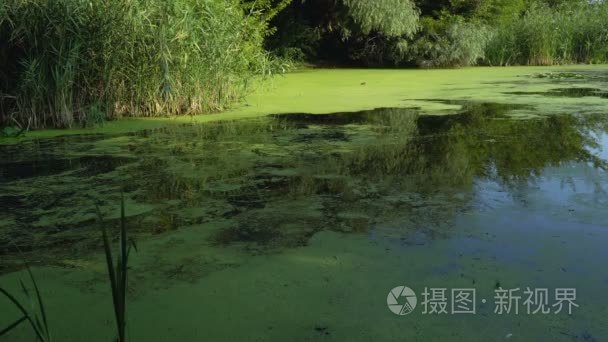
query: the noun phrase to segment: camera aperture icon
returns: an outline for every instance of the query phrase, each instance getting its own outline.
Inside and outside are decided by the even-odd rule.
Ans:
[[[399,315],[405,315],[409,314],[414,311],[417,304],[417,297],[413,290],[408,287],[404,286],[399,286],[392,289],[388,294],[387,299],[387,303],[388,307],[394,314]]]

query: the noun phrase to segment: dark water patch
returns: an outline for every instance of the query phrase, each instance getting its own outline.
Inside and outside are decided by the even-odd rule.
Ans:
[[[320,211],[310,207],[311,201],[306,199],[293,198],[291,202],[272,200],[270,196],[264,198],[269,202],[262,208],[252,208],[241,212],[237,215],[232,217],[233,224],[214,233],[211,238],[211,242],[217,245],[243,244],[249,249],[253,250],[257,253],[279,249],[306,245],[309,238],[317,232],[327,228],[328,219],[324,218]]]
[[[452,101],[436,100],[433,102],[439,102],[449,104],[461,105],[462,107],[458,115],[419,116],[417,125],[421,135],[434,134],[445,131],[456,125],[474,126],[481,121],[496,118],[505,118],[508,113],[515,110],[528,109],[532,109],[528,105],[493,103],[471,103],[464,101]]]
[[[97,141],[111,137],[115,135],[100,133],[92,133],[90,134],[82,134],[62,135],[54,137],[48,138],[37,138],[16,144],[4,145],[0,145],[0,148],[9,148],[12,146],[27,144],[31,144],[46,148],[50,148],[61,145],[87,142],[88,143]]]
[[[282,121],[277,121],[269,122],[262,118],[244,118],[233,120],[213,121],[202,124],[194,123],[188,123],[173,125],[166,127],[144,130],[133,132],[128,135],[134,137],[142,139],[151,139],[153,143],[156,139],[165,139],[168,137],[174,137],[174,139],[183,143],[186,139],[189,143],[177,147],[195,146],[199,143],[204,142],[222,142],[228,137],[243,139],[243,137],[248,135],[253,136],[261,134],[267,134],[294,127],[293,123],[287,124]]]
[[[251,209],[260,208],[265,208],[265,203],[264,199],[260,197],[259,193],[251,191],[253,192],[240,192],[234,195],[227,195],[226,199],[228,203],[236,207],[241,208]]]
[[[416,115],[416,110],[412,108],[377,108],[379,109],[351,112],[343,112],[324,114],[291,113],[283,114],[273,114],[269,116],[280,121],[285,121],[298,124],[297,128],[304,128],[308,125],[342,126],[352,124],[376,124],[380,125],[389,123],[393,120],[395,115],[404,116],[409,116]]]
[[[272,118],[292,122],[303,125],[339,125],[363,123],[367,121],[367,116],[370,111],[362,111],[360,112],[346,112],[326,114],[314,114],[298,113],[276,114],[271,115]],[[299,126],[303,128],[307,126]]]
[[[299,176],[286,176],[268,175],[264,174],[264,175],[255,176],[253,179],[253,183],[255,184],[255,190],[259,193],[260,191],[267,192],[285,192],[289,190],[293,183],[299,179]]]
[[[17,196],[7,195],[0,195],[0,208],[3,208],[3,210],[11,211],[23,208],[25,204],[23,202],[21,198],[22,197]]]
[[[49,156],[45,156],[44,158],[35,160],[15,162],[11,163],[0,163],[0,180],[5,181],[35,177],[41,177],[53,175],[78,169],[78,173],[84,176],[92,176],[112,171],[117,167],[134,161],[133,159],[113,156],[88,156],[69,158],[53,158]]]
[[[567,97],[572,98],[593,97],[597,97],[604,98],[608,99],[608,91],[596,88],[591,88],[574,87],[570,88],[557,88],[544,92],[529,92],[523,91],[509,92],[505,92],[505,94],[516,95],[537,95],[549,97]]]
[[[489,102],[481,102],[466,100],[461,100],[431,99],[413,99],[416,101],[421,101],[439,103],[449,105],[456,105],[461,107],[461,110],[457,110],[452,114],[458,114],[466,116],[467,114],[472,115],[482,115],[488,117],[502,117],[514,110],[524,110],[526,109],[531,110],[535,107],[525,104]]]
[[[225,245],[237,242],[254,243],[261,245],[266,245],[273,241],[281,238],[281,231],[276,227],[272,227],[264,225],[261,225],[255,222],[248,223],[245,223],[237,226],[222,230],[213,238],[214,242],[221,245]]]
[[[297,128],[306,128],[306,125],[329,125],[342,126],[350,124],[357,124],[378,125],[378,126],[394,124],[399,118],[419,117],[418,112],[415,108],[380,108],[378,109],[354,112],[344,112],[325,114],[306,114],[300,113],[274,114],[269,117],[277,119],[300,124]],[[446,119],[445,116],[423,117],[425,120],[438,122],[441,121],[458,120],[462,122],[469,120],[474,116],[501,117],[514,110],[530,109],[534,108],[524,104],[496,103],[488,102],[477,102],[465,100],[425,99],[414,99],[418,101],[424,101],[440,103],[450,105],[460,105],[462,108],[453,114],[459,114]],[[322,133],[316,133],[318,137],[327,139],[344,140],[346,137],[340,131],[329,131]],[[302,139],[309,140],[316,138],[314,134],[307,138],[305,134]]]
[[[300,134],[293,139],[294,142],[308,142],[316,140],[323,140],[348,141],[348,136],[344,132],[338,131],[322,131],[318,132],[304,132]]]
[[[220,230],[211,238],[211,242],[216,245],[223,246],[235,244],[244,244],[246,248],[257,253],[271,252],[285,248],[291,248],[305,246],[313,235],[324,228],[316,221],[307,222],[303,220],[294,221],[284,217],[271,215],[271,217],[254,213],[250,215],[245,215],[247,219],[240,219],[237,224],[225,229]]]
[[[4,161],[18,161],[36,158],[41,158],[48,155],[54,155],[57,151],[59,155],[69,149],[72,152],[80,150],[86,150],[92,146],[92,144],[98,141],[112,137],[114,135],[102,134],[80,134],[78,135],[68,135],[49,138],[40,138],[28,140],[14,144],[8,144],[4,145],[0,144],[0,153],[3,157]]]

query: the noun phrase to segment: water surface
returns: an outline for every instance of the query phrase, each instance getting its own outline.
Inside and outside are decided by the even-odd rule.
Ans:
[[[608,255],[608,192],[608,115],[597,110],[562,113],[541,112],[532,104],[467,100],[426,100],[453,106],[450,115],[430,116],[415,108],[384,108],[357,112],[272,114],[257,118],[177,126],[117,135],[96,134],[35,140],[0,147],[0,272],[6,273],[20,269],[24,260],[56,276],[47,282],[51,304],[68,300],[80,309],[68,314],[55,308],[57,327],[85,334],[86,328],[69,328],[61,320],[77,317],[79,310],[90,310],[89,327],[111,337],[111,325],[101,323],[112,312],[82,307],[84,302],[104,303],[105,288],[96,210],[99,206],[108,226],[117,226],[121,191],[125,195],[130,234],[140,241],[140,252],[133,258],[131,332],[135,340],[191,340],[204,336],[214,339],[307,340],[431,339],[480,340],[529,339],[600,341],[608,336],[604,290],[608,287],[608,274],[602,262]],[[386,293],[397,285],[408,285],[420,294],[425,287],[473,287],[489,301],[475,316],[428,316],[418,311],[407,317],[394,316],[385,306]],[[573,315],[496,316],[490,301],[495,287],[577,287],[580,307]],[[546,93],[518,91],[511,96],[576,97],[606,97],[599,88],[564,88],[562,84]],[[533,112],[534,118],[520,119],[516,113]],[[160,327],[152,333],[146,326]],[[27,334],[24,328],[14,334]]]

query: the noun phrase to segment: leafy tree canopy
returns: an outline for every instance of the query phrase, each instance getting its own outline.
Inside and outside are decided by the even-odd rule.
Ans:
[[[373,1],[365,0],[342,0],[345,6],[348,14],[359,27],[362,33],[367,34],[373,31],[379,32],[387,36],[393,36],[410,35],[416,31],[418,24],[419,12],[414,3],[409,0],[377,0]]]

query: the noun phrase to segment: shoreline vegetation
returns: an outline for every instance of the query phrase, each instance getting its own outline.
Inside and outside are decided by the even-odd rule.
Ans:
[[[254,75],[266,75],[273,69],[272,59],[262,46],[269,29],[259,10],[252,8],[247,10],[239,0],[217,0],[209,1],[181,0],[168,2],[157,0],[110,1],[53,0],[6,0],[0,6],[0,39],[3,43],[0,53],[0,95],[1,124],[30,128],[55,127],[59,128],[90,124],[126,116],[147,117],[220,111],[244,96]]]
[[[288,72],[301,63],[358,67],[385,67],[430,68],[482,66],[595,64],[608,62],[608,4],[604,2],[539,0],[439,1],[382,0],[372,3],[361,0],[298,1],[282,0],[174,1],[169,3],[157,0],[113,0],[102,2],[62,0],[7,0],[0,5],[0,125],[3,138],[20,135],[30,130],[44,128],[83,128],[126,117],[161,117],[222,112],[246,100],[246,96],[256,90],[267,76]]]
[[[553,105],[553,99],[549,97],[514,97],[510,94],[512,82],[525,82],[527,89],[541,93],[558,86],[551,75],[574,75],[594,73],[608,74],[608,65],[569,65],[560,67],[552,66],[472,67],[453,69],[331,69],[323,68],[305,69],[264,80],[239,103],[222,112],[193,115],[182,115],[159,117],[126,117],[97,124],[68,128],[46,128],[31,130],[20,135],[0,136],[0,145],[8,145],[30,140],[52,138],[63,136],[101,134],[120,135],[145,130],[153,130],[184,125],[257,118],[271,114],[305,113],[320,114],[339,112],[352,112],[382,108],[417,108],[426,115],[443,115],[452,113],[460,107],[431,100],[435,99],[454,100],[464,99],[473,92],[480,101],[527,104],[534,100],[536,108],[557,114],[565,113],[574,108],[595,103],[602,109],[605,99],[585,97],[581,98],[561,99],[571,103],[568,108]],[[573,78],[565,78],[563,82],[573,81],[579,83],[586,80],[595,86],[601,86],[593,80]],[[486,83],[499,81],[503,83],[488,87]]]

